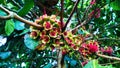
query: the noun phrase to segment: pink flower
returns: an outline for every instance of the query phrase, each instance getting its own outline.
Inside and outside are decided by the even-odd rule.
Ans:
[[[91,0],[90,4],[92,5],[96,3],[96,0]]]

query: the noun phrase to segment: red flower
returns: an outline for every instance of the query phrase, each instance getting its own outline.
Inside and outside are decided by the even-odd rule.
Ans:
[[[65,38],[68,34],[66,30],[64,33],[63,31],[63,35]]]
[[[40,38],[43,39],[46,34],[46,31],[44,29],[40,34]]]
[[[71,39],[67,37],[66,39],[65,37],[65,39],[68,44],[72,44],[72,40]]]
[[[105,48],[101,48],[101,52],[106,53],[104,54],[112,55],[113,51],[112,47],[109,47]]]
[[[90,4],[92,5],[96,3],[96,0],[91,0]]]
[[[60,44],[60,40],[59,39],[55,39],[55,44]]]
[[[34,39],[36,39],[38,36],[38,31],[37,30],[33,30],[30,34],[30,37]]]
[[[50,37],[55,38],[57,37],[57,32],[55,31],[50,31],[50,35],[49,33]]]
[[[67,50],[65,47],[62,51],[62,55],[66,55],[68,51]]]
[[[52,29],[52,26],[50,22],[44,22],[43,27],[44,25],[45,30],[49,30]]]
[[[50,37],[46,35],[45,35],[43,39],[42,38],[42,43],[49,43],[50,39]]]
[[[97,44],[90,43],[88,46],[89,47],[89,51],[93,53],[97,52],[99,48]]]

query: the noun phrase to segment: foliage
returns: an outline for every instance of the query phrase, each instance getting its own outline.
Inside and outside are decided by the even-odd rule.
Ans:
[[[78,4],[72,17],[69,22],[65,31],[62,31],[62,27],[64,27],[66,23],[67,20],[71,14],[71,12],[74,7],[74,5],[77,0],[64,0],[64,4],[63,21],[65,22],[61,22],[61,17],[62,13],[60,12],[61,10],[61,0],[0,0],[0,6],[2,6],[6,8],[11,11],[15,12],[23,18],[38,25],[42,25],[42,28],[37,28],[33,26],[30,26],[26,24],[22,21],[14,19],[13,15],[10,18],[6,19],[2,19],[2,16],[6,16],[10,13],[7,13],[3,10],[0,7],[0,36],[2,36],[2,41],[0,37],[0,68],[1,67],[13,67],[17,68],[21,67],[30,68],[50,68],[57,67],[58,53],[57,51],[59,46],[62,51],[62,62],[64,62],[63,67],[70,68],[119,68],[119,66],[120,62],[115,60],[107,59],[103,57],[99,57],[97,54],[98,52],[105,55],[115,57],[120,57],[120,26],[120,9],[119,0],[80,0],[79,4]],[[75,30],[73,29],[79,26],[81,27]],[[8,39],[6,43],[4,42],[5,38]],[[52,29],[55,28],[57,29]]]

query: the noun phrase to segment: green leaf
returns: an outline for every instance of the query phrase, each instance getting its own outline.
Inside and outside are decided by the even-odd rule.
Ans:
[[[100,66],[102,65],[98,64],[98,60],[91,60],[91,61],[87,63],[84,67],[85,68],[113,68],[112,65],[108,66]]]
[[[30,10],[34,5],[34,0],[25,0],[25,4],[24,4],[23,8],[22,8],[18,11],[18,15],[23,16],[25,16]]]
[[[15,21],[15,29],[17,30],[21,30],[25,29],[25,24],[19,21]]]
[[[9,51],[7,52],[0,52],[0,59],[4,59],[8,58],[11,54],[11,52]]]
[[[45,66],[42,68],[52,68],[52,64],[50,63]]]
[[[14,23],[12,19],[8,20],[7,19],[5,26],[5,32],[7,35],[8,36],[13,32],[15,27],[14,28]]]
[[[0,16],[6,16],[7,14],[1,10],[0,11]]]
[[[119,5],[120,1],[120,0],[115,0],[114,2],[110,2],[112,3],[110,4],[114,11],[115,10],[120,10],[120,3]]]
[[[0,0],[0,4],[6,4],[6,0]]]
[[[24,37],[24,42],[27,48],[28,46],[28,48],[33,50],[37,47],[35,46],[38,46],[38,40],[33,40],[35,39],[30,38],[29,34],[26,34]]]

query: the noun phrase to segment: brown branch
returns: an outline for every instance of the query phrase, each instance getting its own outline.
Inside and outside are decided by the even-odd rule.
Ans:
[[[10,11],[7,9],[0,5],[0,9],[1,9],[7,13],[8,13],[8,16],[0,16],[0,19],[9,19],[14,18],[18,20],[31,26],[33,26],[39,29],[43,27],[42,26],[34,23],[25,19],[21,17],[15,13],[11,11]]]
[[[110,56],[104,55],[103,55],[98,52],[97,55],[100,57],[113,60],[117,60],[120,61],[120,58]]]
[[[73,15],[74,12],[77,7],[78,4],[80,0],[77,0],[73,8],[67,21],[63,29],[63,32],[65,30],[70,20]]]
[[[111,40],[120,41],[120,39],[110,38],[99,38],[96,40]]]
[[[54,10],[50,8],[48,8],[39,1],[35,0],[35,4],[41,7],[43,7],[47,9],[48,11],[53,12]]]
[[[60,49],[59,48],[58,57],[58,68],[62,68],[61,62],[62,60],[62,56],[63,58],[62,54],[62,50]]]
[[[105,65],[117,64],[120,63],[120,61],[116,61],[118,62],[112,62],[103,64],[99,64],[104,66]]]
[[[71,30],[72,31],[76,30],[87,23],[87,20],[83,21],[82,23]]]

